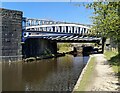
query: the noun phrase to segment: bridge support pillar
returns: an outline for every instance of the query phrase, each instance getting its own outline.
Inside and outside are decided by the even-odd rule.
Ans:
[[[1,18],[0,22],[3,22],[0,25],[0,30],[1,28],[0,33],[0,61],[4,62],[4,61],[8,62],[9,60],[9,62],[14,61],[18,61],[22,60],[22,54],[21,49],[22,51],[21,41],[22,25],[22,13],[21,11],[11,10],[0,8],[1,13],[0,14]]]

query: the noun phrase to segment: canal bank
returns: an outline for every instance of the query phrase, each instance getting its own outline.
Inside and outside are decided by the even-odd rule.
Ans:
[[[60,57],[65,56],[65,53],[61,53],[53,54],[49,53],[51,54],[42,55],[37,57],[31,57],[23,59],[24,62],[30,62],[38,60],[47,59]]]
[[[72,93],[75,93],[77,91],[85,91],[86,88],[89,84],[91,82],[90,79],[92,77],[93,71],[95,66],[94,59],[93,55],[90,55],[89,59],[85,67],[83,68],[82,73],[81,73],[77,82],[76,85],[75,85]]]
[[[83,70],[81,75],[77,82],[77,83],[74,88],[73,93],[77,91],[111,91],[118,92],[119,90],[119,83],[118,78],[115,74],[105,58],[106,57],[102,54],[96,54],[91,56],[94,57],[94,60],[92,61],[88,61],[88,64]],[[93,63],[91,62],[94,62],[94,66],[91,66],[92,67],[94,68],[90,68],[94,71],[92,71],[90,77],[89,75],[89,79],[87,75],[88,75],[88,70],[87,70],[90,66],[89,64]],[[86,82],[83,82],[84,81]]]

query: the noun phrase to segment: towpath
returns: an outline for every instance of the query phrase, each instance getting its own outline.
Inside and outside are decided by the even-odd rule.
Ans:
[[[115,74],[112,69],[112,67],[110,67],[106,59],[105,60],[105,56],[102,54],[94,54],[96,55],[91,55],[95,57],[95,65],[96,63],[94,74],[91,79],[92,82],[87,89],[87,91],[117,91],[115,92],[119,91],[118,88],[119,90],[118,86],[119,88],[119,83],[118,78]]]

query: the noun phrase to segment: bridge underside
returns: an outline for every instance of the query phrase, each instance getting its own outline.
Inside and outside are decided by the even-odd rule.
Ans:
[[[62,42],[75,43],[99,43],[100,42],[100,38],[94,38],[94,39],[91,37],[87,37],[77,36],[71,35],[73,36],[61,36],[47,37],[42,37],[42,39],[45,39],[58,42]]]
[[[30,38],[26,40],[22,47],[22,50],[23,58],[34,57],[45,56],[43,55],[47,56],[45,55],[56,54],[57,52],[57,43],[53,41],[43,39],[37,38]]]
[[[23,45],[22,51],[23,55],[23,58],[34,57],[38,57],[46,55],[44,56],[48,55],[55,54],[57,54],[57,42],[62,42],[66,43],[64,42],[73,43],[98,43],[99,45],[100,40],[89,40],[89,41],[86,39],[82,40],[84,39],[80,40],[81,39],[77,40],[79,39],[74,39],[72,40],[68,39],[66,40],[62,38],[62,37],[58,39],[57,37],[52,38],[48,37],[44,37],[40,38],[30,38],[26,39],[26,40]]]
[[[32,57],[38,57],[42,55],[56,54],[57,52],[57,42],[61,42],[74,43],[97,43],[99,44],[101,40],[101,38],[93,37],[89,37],[84,35],[76,34],[60,33],[43,32],[36,32],[32,31],[34,32],[27,31],[29,32],[24,32],[23,34],[22,41],[24,42],[23,46],[23,50],[22,52],[25,58]]]
[[[65,42],[80,43],[84,43],[82,42],[87,43],[91,43],[91,42],[95,43],[99,43],[101,39],[102,38],[95,37],[91,37],[86,35],[80,34],[72,34],[64,33],[60,33],[54,32],[56,33],[51,32],[53,33],[49,32],[39,32],[41,31],[35,32],[34,31],[30,32],[29,31],[24,33],[23,34],[23,39],[22,37],[23,42],[26,40],[30,38],[38,38],[52,41],[61,42]],[[25,33],[25,37],[24,35]]]
[[[95,38],[93,39],[90,37],[83,38],[85,37],[78,38],[75,38],[71,39],[68,37],[69,38],[65,38],[65,36],[57,36],[55,37],[31,37],[31,38],[32,39],[37,39],[38,38],[42,40],[47,40],[56,42],[60,43],[58,42],[62,42],[65,43],[63,42],[68,43],[98,43],[99,44],[101,39],[96,38],[95,40]],[[30,36],[29,38],[27,39],[30,39]],[[58,39],[58,37],[59,37],[59,38]]]

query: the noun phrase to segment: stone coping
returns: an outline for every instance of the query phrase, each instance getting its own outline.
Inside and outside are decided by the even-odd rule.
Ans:
[[[74,93],[78,88],[82,79],[85,72],[91,59],[92,57],[92,55],[90,55],[90,57],[87,63],[83,69],[80,75],[76,84],[73,89],[72,93]]]

